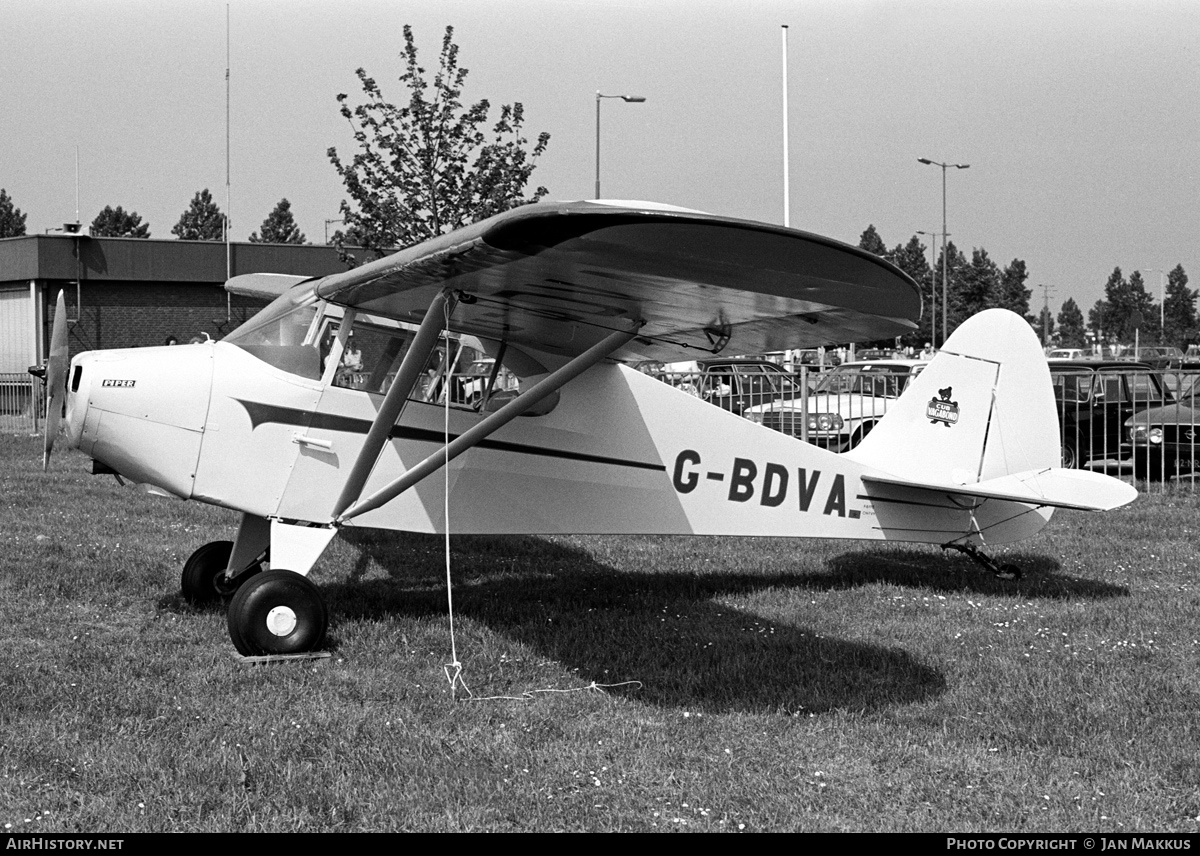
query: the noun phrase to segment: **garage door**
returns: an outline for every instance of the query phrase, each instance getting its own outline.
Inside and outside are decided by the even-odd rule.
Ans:
[[[33,302],[29,286],[13,289],[0,289],[0,374],[11,373],[25,373],[30,365],[36,363],[36,356],[33,351],[35,318]]]

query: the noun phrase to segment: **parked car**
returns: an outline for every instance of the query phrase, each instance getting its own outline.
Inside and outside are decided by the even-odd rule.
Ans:
[[[1159,480],[1200,473],[1200,385],[1192,384],[1178,401],[1136,413],[1127,420],[1125,426],[1131,447],[1135,477]]]
[[[1076,348],[1067,348],[1063,349],[1057,349],[1053,350],[1047,355],[1048,359],[1065,359],[1076,360],[1085,358],[1084,350]]]
[[[801,388],[794,375],[773,362],[752,358],[713,358],[687,363],[666,364],[661,369],[647,373],[682,390],[741,416],[746,409],[782,398],[793,398],[800,394]]]
[[[750,408],[743,415],[763,425],[797,437],[803,436],[804,421],[807,421],[808,441],[833,451],[843,452],[855,447],[870,431],[912,379],[927,366],[929,362],[913,359],[888,359],[883,360],[847,362],[823,375],[816,388],[807,398],[807,419],[803,398],[783,399]]]
[[[1127,438],[1126,422],[1136,412],[1163,405],[1173,400],[1172,394],[1164,385],[1160,374],[1144,363],[1092,360],[1054,360],[1049,363],[1055,398],[1059,411],[1062,440],[1062,463],[1064,467],[1083,467],[1095,469],[1118,468],[1130,458],[1132,449]]]
[[[1184,358],[1183,352],[1179,348],[1171,346],[1155,345],[1157,346],[1144,346],[1137,348],[1130,348],[1122,353],[1121,360],[1126,360],[1142,363],[1159,370],[1178,369],[1183,366]]]

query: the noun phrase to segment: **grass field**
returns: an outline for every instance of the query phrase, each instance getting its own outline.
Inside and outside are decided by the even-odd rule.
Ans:
[[[1108,515],[1059,513],[1044,534],[1002,554],[1027,570],[1022,582],[1003,583],[936,549],[823,541],[601,537],[452,539],[457,651],[470,692],[452,691],[443,667],[451,659],[441,539],[362,531],[336,541],[313,573],[332,611],[328,660],[257,666],[235,663],[221,611],[194,611],[178,595],[179,568],[193,548],[231,535],[236,516],[204,506],[156,499],[87,472],[83,456],[61,452],[44,475],[37,440],[5,436],[0,448],[0,831],[468,830],[919,831],[1199,831],[1200,827],[1200,589],[1195,580],[1200,503],[1191,491],[1158,493]]]

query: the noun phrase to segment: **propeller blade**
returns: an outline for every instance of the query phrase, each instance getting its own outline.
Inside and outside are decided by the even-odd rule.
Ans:
[[[43,469],[47,470],[50,456],[61,421],[66,391],[66,378],[68,363],[67,319],[64,294],[61,290],[57,299],[53,322],[49,357],[46,374],[47,396],[44,443]]]

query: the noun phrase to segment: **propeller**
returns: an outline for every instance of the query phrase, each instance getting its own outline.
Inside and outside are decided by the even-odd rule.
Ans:
[[[57,300],[52,329],[50,351],[45,378],[47,390],[43,469],[48,469],[49,458],[59,429],[63,411],[66,392],[66,378],[68,363],[67,320],[64,293],[60,291]]]

